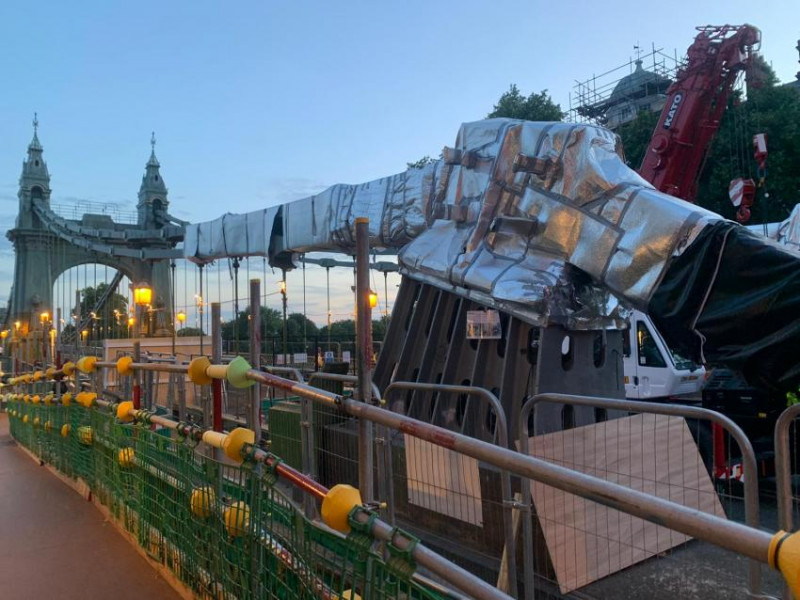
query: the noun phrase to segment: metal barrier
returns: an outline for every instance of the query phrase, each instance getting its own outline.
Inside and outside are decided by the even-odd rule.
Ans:
[[[507,419],[499,399],[489,391],[480,387],[438,384],[419,382],[392,382],[384,391],[384,399],[387,405],[391,407],[392,393],[398,391],[414,391],[433,392],[438,400],[444,395],[458,394],[467,397],[476,397],[484,402],[495,416],[494,436],[501,447],[511,449],[509,442]],[[506,592],[517,598],[516,545],[513,524],[513,513],[514,503],[512,495],[511,477],[508,471],[502,470],[500,474],[504,538],[503,552],[506,568]],[[391,455],[392,451],[392,444],[390,440],[381,447],[387,448],[388,458],[385,463],[384,476],[378,478],[379,483],[383,481],[382,488],[389,494],[390,522],[395,523],[394,487]],[[392,407],[393,412],[400,412],[406,416],[410,406],[404,406],[402,411]],[[467,420],[465,416],[461,421],[462,432]],[[435,406],[430,414],[437,414]],[[468,407],[464,407],[465,415],[469,412]],[[406,466],[410,457],[406,453]],[[421,471],[421,466],[417,464],[417,471]],[[388,495],[381,495],[383,499]]]
[[[187,369],[194,383],[208,385],[214,380],[225,379],[235,387],[246,387],[252,380],[303,397],[315,403],[335,409],[346,415],[374,423],[510,472],[521,478],[534,481],[665,527],[734,552],[744,557],[763,562],[780,571],[793,590],[800,589],[800,534],[770,533],[716,516],[585,473],[473,438],[337,394],[250,368],[243,359],[237,359],[229,365],[213,365],[206,359],[196,359]],[[462,570],[435,572],[456,586],[455,578],[467,576],[476,593],[461,586],[464,591],[477,597],[497,597],[497,591]],[[178,369],[173,365],[150,365],[127,362],[123,365],[86,360],[81,370],[90,374],[96,367],[121,369],[127,375],[139,370],[160,369],[169,370]],[[42,376],[38,374],[13,379],[11,384],[27,386]],[[220,433],[210,437],[224,447],[225,434]],[[550,401],[568,400],[573,405],[581,399],[555,396]],[[139,410],[139,416],[148,423],[157,418]],[[83,395],[83,402],[87,407],[95,401],[94,395]],[[246,454],[256,452],[251,445],[244,444],[239,449]],[[621,410],[628,410],[631,405],[623,401],[614,401]],[[642,407],[633,405],[633,410],[663,408],[650,405]],[[392,528],[385,523],[380,527]]]
[[[338,487],[329,489],[303,476],[271,454],[248,446],[248,431],[239,429],[227,434],[202,430],[120,404],[111,404],[94,397],[78,406],[56,401],[46,405],[13,401],[12,432],[15,438],[37,455],[59,466],[66,474],[82,479],[152,556],[170,568],[177,577],[202,596],[252,598],[305,598],[309,588],[320,598],[355,598],[386,598],[415,597],[434,600],[455,595],[414,572],[416,563],[475,598],[501,600],[507,597],[383,521],[361,505],[355,490]],[[330,529],[299,520],[278,487],[273,486],[278,479],[323,503],[323,520]],[[269,475],[263,478],[260,469],[235,467],[202,457],[185,440],[223,450],[229,461],[261,464]],[[385,564],[378,553],[370,549],[374,541],[385,543],[394,559]],[[148,429],[154,425],[172,433],[166,437]],[[144,429],[114,422],[114,414],[120,421],[140,423]],[[353,534],[349,539],[333,530]]]
[[[778,511],[778,522],[780,529],[790,533],[795,529],[793,519],[793,509],[795,504],[800,502],[800,498],[796,498],[793,493],[792,468],[792,458],[790,454],[790,429],[795,420],[800,416],[800,404],[795,404],[782,412],[775,425],[774,440],[776,479],[776,488]],[[784,598],[793,598],[787,586],[784,592]]]
[[[536,423],[536,407],[542,403],[547,403],[598,408],[629,413],[636,413],[697,419],[714,423],[724,428],[738,444],[742,453],[744,473],[744,492],[745,518],[747,525],[755,529],[759,528],[759,501],[758,474],[754,450],[750,441],[738,425],[724,415],[704,408],[682,405],[567,395],[568,394],[542,393],[529,399],[521,408],[518,433],[521,453],[528,455],[530,451],[528,430],[531,413]],[[748,580],[751,595],[758,597],[761,592],[761,577],[760,562],[751,559]],[[524,553],[525,567],[525,585],[527,597],[531,599],[534,586],[533,576],[534,570],[532,553],[528,550]],[[524,542],[526,550],[533,549],[533,532],[531,519],[526,518],[523,527]],[[527,507],[532,507],[531,489],[529,485],[522,485],[522,504]]]

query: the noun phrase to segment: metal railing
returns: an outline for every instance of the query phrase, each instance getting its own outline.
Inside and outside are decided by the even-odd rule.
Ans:
[[[742,453],[744,476],[744,490],[745,520],[748,526],[758,530],[759,524],[759,497],[758,474],[754,450],[750,441],[740,427],[729,418],[719,413],[704,408],[682,405],[589,397],[552,393],[544,393],[530,398],[522,407],[519,418],[519,436],[520,452],[526,454],[530,453],[528,430],[530,417],[533,413],[534,427],[536,422],[536,407],[543,403],[590,407],[623,412],[688,418],[706,421],[717,424],[726,430],[737,443]],[[750,594],[756,598],[761,594],[761,568],[758,560],[751,560],[748,577]],[[525,590],[534,589],[532,555],[525,552]],[[524,543],[526,547],[533,547],[533,533],[531,519],[526,519],[523,526]],[[529,508],[532,503],[530,485],[522,485],[522,504]]]
[[[505,412],[498,398],[492,393],[484,388],[460,385],[451,385],[420,382],[408,382],[394,381],[384,391],[384,400],[389,405],[394,392],[405,391],[418,391],[435,393],[438,402],[443,395],[456,394],[467,398],[475,397],[482,401],[494,414],[496,420],[493,427],[498,446],[511,450],[508,437],[508,426]],[[516,543],[513,524],[513,513],[514,505],[510,473],[504,470],[500,472],[503,522],[503,556],[506,567],[505,579],[506,579],[505,591],[515,598],[517,597]],[[392,474],[392,469],[386,469],[383,477],[379,478],[379,482],[388,480],[388,486],[385,482],[381,487],[389,491],[390,523],[395,521],[395,513]],[[401,407],[392,407],[393,412],[398,412],[407,415],[410,406],[404,406],[402,410],[396,410]],[[392,443],[384,444],[388,448],[389,458],[385,463],[391,466]],[[435,406],[430,414],[436,415]],[[468,407],[464,407],[464,414],[468,413]],[[463,424],[467,419],[461,419]],[[405,461],[408,465],[408,455]]]
[[[524,446],[520,452],[428,423],[344,396],[258,370],[251,369],[243,370],[240,363],[231,380],[231,368],[220,365],[209,365],[207,375],[213,379],[227,379],[231,385],[240,386],[255,381],[357,419],[365,420],[391,430],[480,461],[527,481],[531,480],[702,540],[781,570],[789,583],[796,585],[800,570],[791,561],[796,560],[800,553],[794,554],[800,545],[800,538],[779,533],[773,534],[686,506],[682,504],[566,467],[528,454]],[[601,407],[607,409],[708,420],[723,425],[742,446],[746,472],[744,483],[747,489],[757,489],[755,461],[747,458],[752,456],[752,447],[738,428],[722,415],[693,407],[547,394],[529,399],[522,411],[519,428],[528,426],[528,416],[536,404],[542,402]],[[192,368],[184,365],[133,363],[131,370],[183,372]],[[115,363],[102,363],[98,361],[96,367],[113,368]],[[521,446],[528,441],[524,430],[519,437]],[[533,587],[526,582],[525,592],[530,594]],[[525,577],[533,573],[526,563]],[[483,394],[470,387],[470,393]],[[785,458],[787,452],[778,450]],[[781,552],[781,548],[793,549]]]

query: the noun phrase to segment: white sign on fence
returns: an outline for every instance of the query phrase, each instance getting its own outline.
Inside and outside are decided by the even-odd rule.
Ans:
[[[500,339],[502,336],[502,329],[500,321],[499,312],[495,310],[475,310],[466,312],[466,339]]]
[[[304,364],[308,361],[308,357],[307,353],[303,352],[301,353],[294,353],[293,358],[293,362],[296,364],[300,364],[300,363]]]
[[[404,433],[409,503],[479,526],[483,526],[482,504],[478,464],[477,460]]]
[[[345,362],[350,362],[351,358],[351,353],[348,351],[343,351],[342,354],[342,361]]]

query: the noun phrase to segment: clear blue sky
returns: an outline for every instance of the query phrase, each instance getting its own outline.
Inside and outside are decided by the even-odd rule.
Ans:
[[[632,3],[615,1],[517,2],[507,1],[400,2],[204,1],[70,2],[5,0],[0,6],[0,133],[0,226],[10,226],[15,213],[17,181],[31,130],[32,113],[39,111],[40,136],[51,173],[54,201],[134,202],[148,153],[150,132],[156,130],[158,154],[174,214],[193,221],[212,219],[225,211],[244,212],[303,196],[338,182],[356,183],[399,172],[407,162],[452,143],[461,122],[483,118],[512,81],[527,93],[545,88],[566,108],[573,82],[619,65],[633,55],[633,44],[661,46],[682,54],[694,36],[695,25],[750,22],[763,30],[762,52],[784,82],[800,68],[794,47],[800,34],[800,5],[796,0],[756,4],[750,1]],[[0,302],[5,303],[13,264],[5,239],[0,253]]]

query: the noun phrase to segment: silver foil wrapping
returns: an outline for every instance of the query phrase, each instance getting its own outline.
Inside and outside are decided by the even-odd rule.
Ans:
[[[441,159],[425,167],[360,185],[336,185],[317,195],[280,206],[273,229],[271,219],[262,218],[264,241],[252,240],[256,227],[247,228],[254,254],[268,253],[271,259],[297,252],[328,251],[354,253],[355,217],[370,218],[371,246],[397,250],[403,274],[514,314],[535,325],[559,324],[572,329],[622,328],[630,305],[645,309],[672,256],[679,254],[705,225],[722,217],[657,191],[624,164],[616,135],[604,129],[586,125],[492,119],[462,125],[453,148],[444,148]],[[211,223],[187,226],[186,257],[201,263],[224,255],[226,244],[212,238],[225,227]],[[207,254],[201,246],[216,250]],[[192,243],[207,238],[207,244]]]

